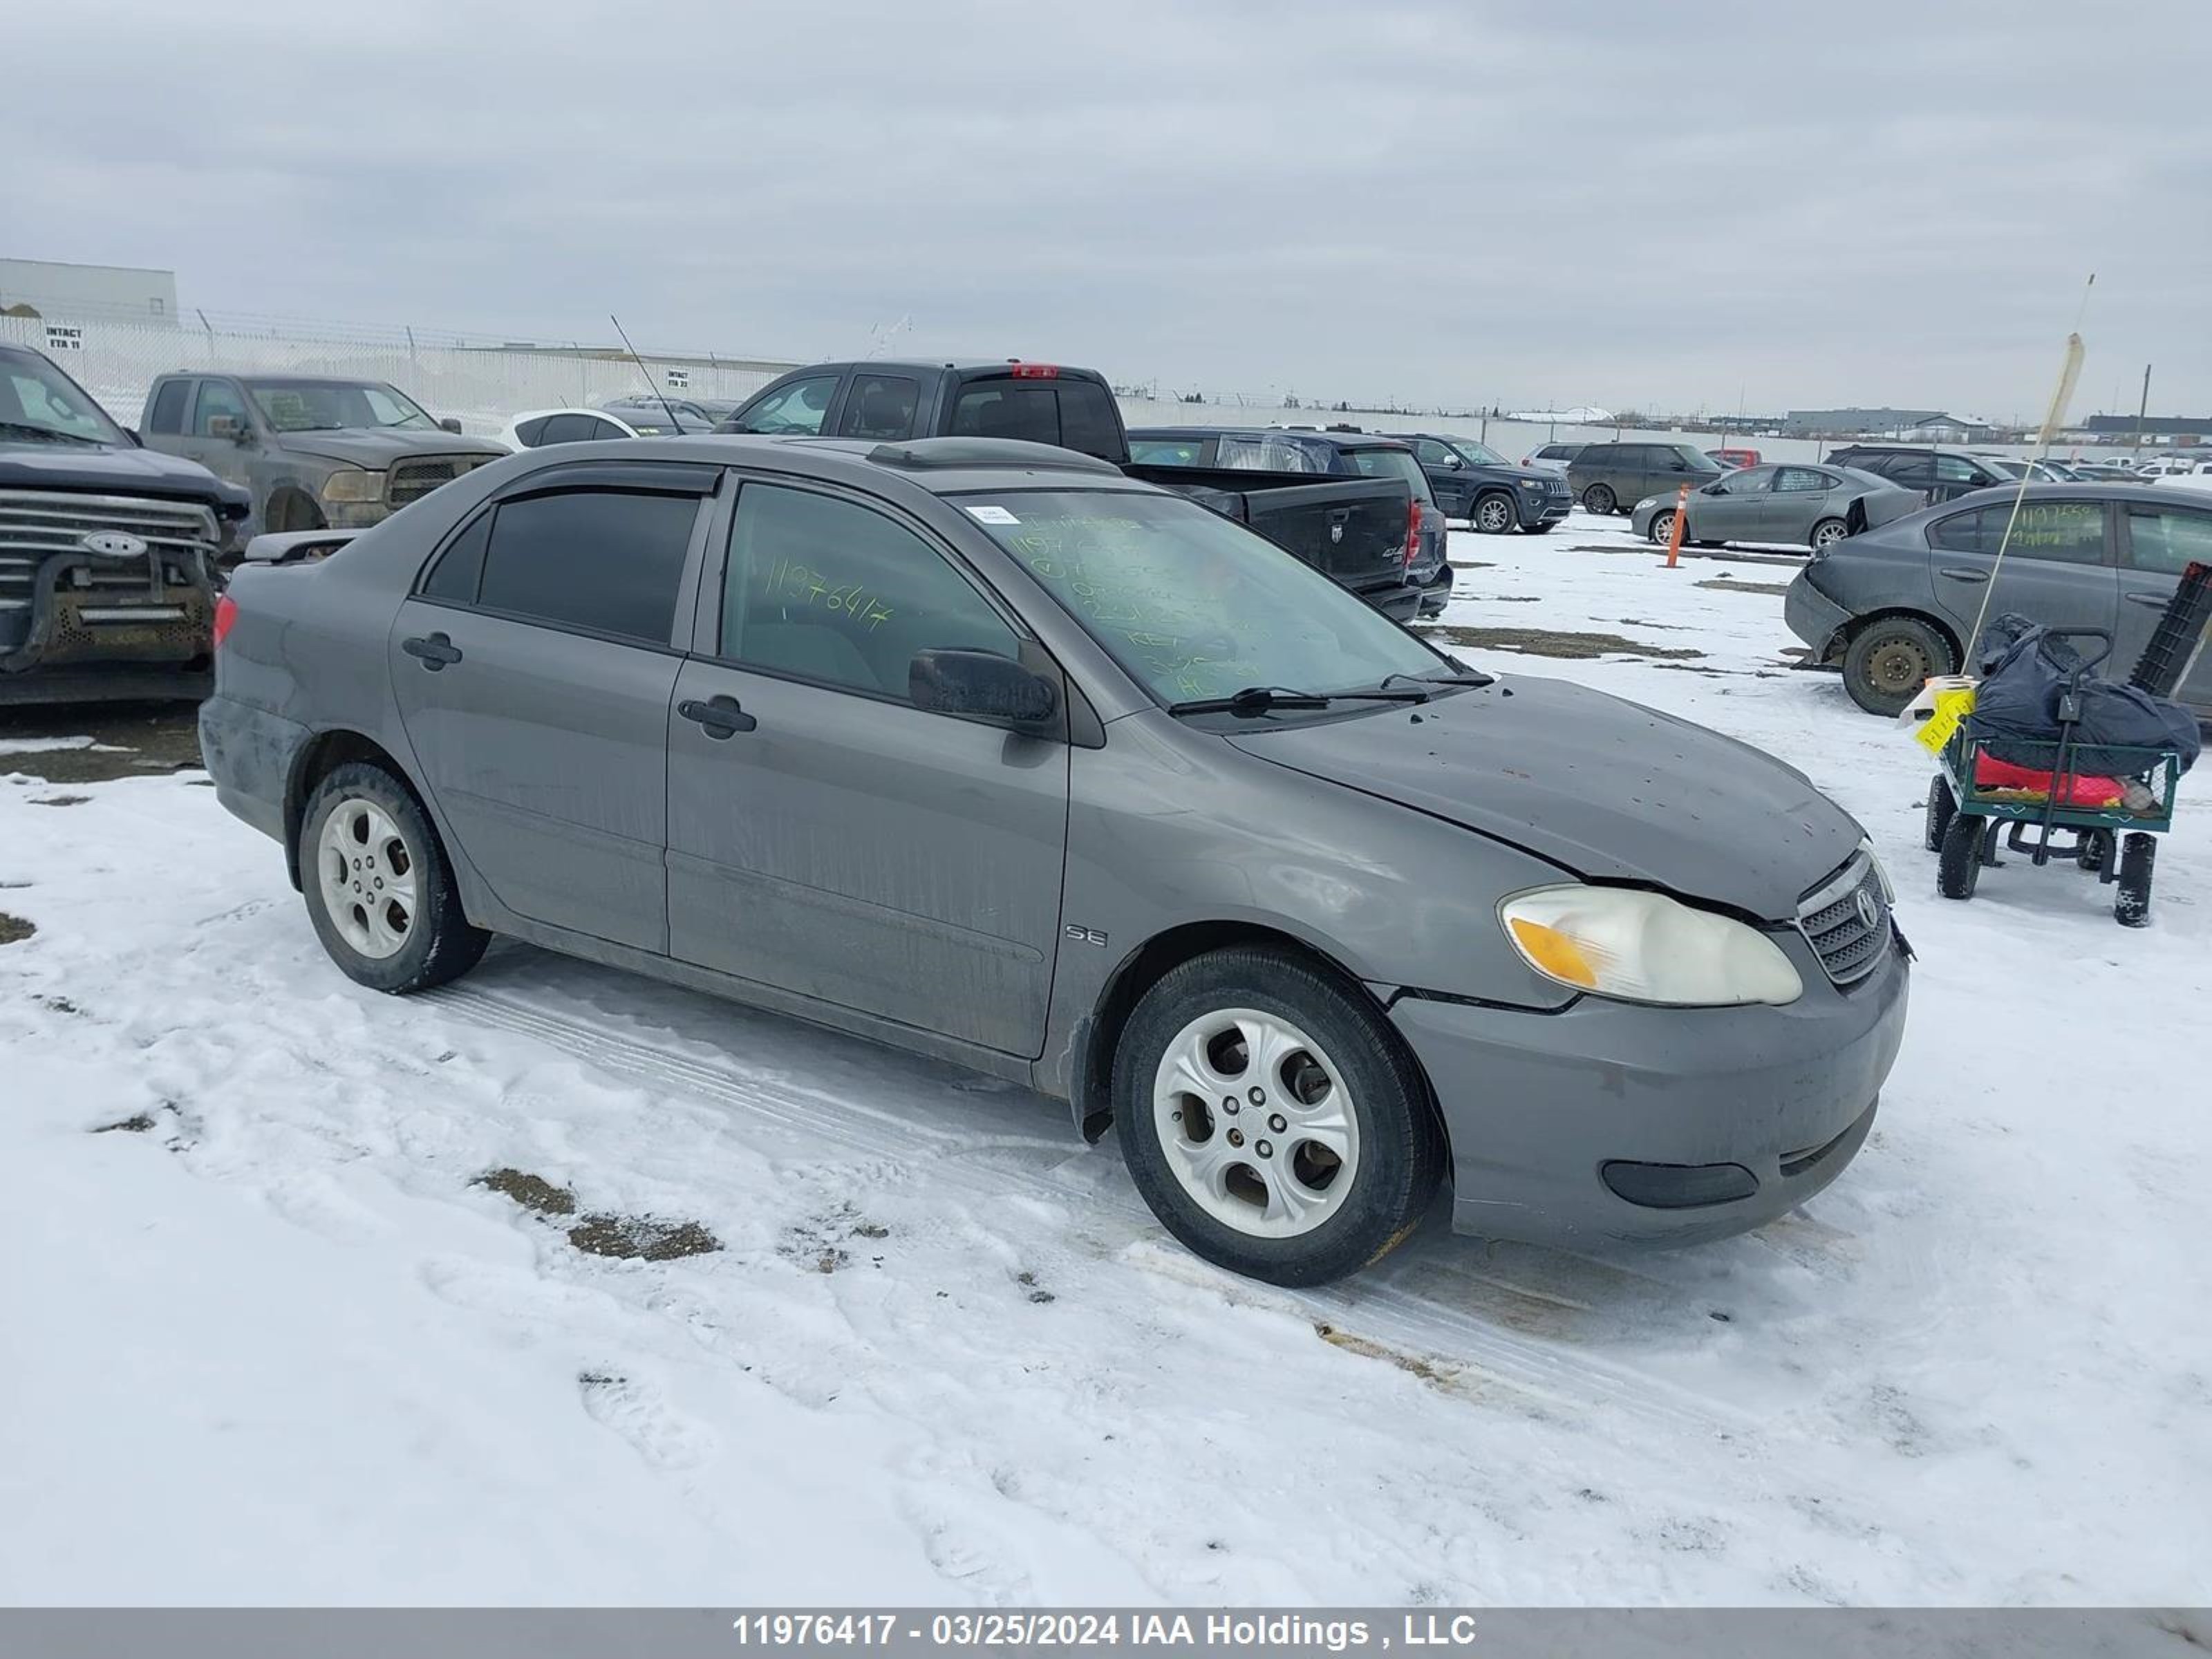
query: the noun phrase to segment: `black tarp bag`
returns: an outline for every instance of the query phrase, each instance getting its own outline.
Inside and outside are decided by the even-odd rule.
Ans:
[[[2059,698],[2084,659],[2072,641],[2020,615],[2008,613],[1996,619],[1983,635],[1982,673],[1972,710],[1973,730],[1984,750],[1998,759],[2045,771],[2053,769],[2060,734]],[[2194,763],[2201,746],[2196,717],[2184,707],[2130,685],[2102,678],[2092,670],[2080,682],[2081,715],[2068,768],[2076,774],[2125,777],[2146,772],[2146,756],[2110,752],[2115,749],[2177,750],[2185,773]]]

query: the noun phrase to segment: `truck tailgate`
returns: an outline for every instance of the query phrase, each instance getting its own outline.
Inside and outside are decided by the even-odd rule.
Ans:
[[[1395,478],[1316,479],[1311,475],[1132,465],[1125,469],[1132,476],[1188,495],[1218,512],[1237,520],[1354,592],[1364,594],[1403,585],[1411,494],[1407,483]]]

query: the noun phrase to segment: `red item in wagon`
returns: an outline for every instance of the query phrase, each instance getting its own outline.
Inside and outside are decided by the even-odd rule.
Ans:
[[[2041,800],[2050,798],[2054,781],[2052,773],[2014,764],[1978,751],[1975,768],[1975,785],[1978,792],[2017,791],[2025,798]],[[2123,783],[2116,778],[2075,774],[2069,777],[2060,805],[2098,810],[2119,805],[2124,797]]]

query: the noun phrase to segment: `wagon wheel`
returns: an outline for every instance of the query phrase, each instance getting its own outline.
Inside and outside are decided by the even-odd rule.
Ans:
[[[1980,866],[1985,820],[1978,815],[1955,814],[1946,827],[1939,849],[1938,891],[1944,897],[1962,901],[1971,898],[1976,889]]]
[[[2123,927],[2144,927],[2149,921],[2154,866],[2157,842],[2153,835],[2133,831],[2122,838],[2114,910],[2115,918]]]
[[[1931,780],[1926,803],[1924,843],[1926,849],[1932,852],[1940,851],[1946,832],[1956,813],[1957,802],[1947,777],[1939,773]]]

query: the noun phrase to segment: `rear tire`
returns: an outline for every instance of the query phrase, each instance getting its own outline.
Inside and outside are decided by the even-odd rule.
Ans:
[[[1937,890],[1946,898],[1962,901],[1971,899],[1977,887],[1985,823],[1981,817],[1960,813],[1950,819],[1940,844]]]
[[[1956,814],[1957,802],[1947,778],[1938,773],[1931,781],[1927,801],[1923,842],[1927,851],[1938,852],[1942,849],[1946,832]]]
[[[302,815],[296,854],[307,911],[318,936],[335,963],[356,982],[392,994],[406,994],[447,982],[465,972],[481,957],[491,936],[467,921],[447,857],[426,813],[407,787],[384,766],[354,762],[334,769],[315,789]]]
[[[1823,551],[1844,539],[1849,533],[1848,526],[1842,519],[1828,518],[1819,521],[1812,527],[1808,538],[1808,547],[1815,552]]]
[[[1955,672],[1951,647],[1943,635],[1930,624],[1906,616],[1879,617],[1854,633],[1844,658],[1843,676],[1847,692],[1859,707],[1870,713],[1894,717],[1914,699],[1929,677]]]
[[[2114,908],[2115,919],[2124,927],[2138,928],[2148,926],[2150,920],[2152,883],[2157,842],[2154,835],[2133,831],[2122,838]]]
[[[1473,504],[1469,515],[1470,526],[1480,534],[1506,534],[1514,528],[1518,518],[1518,507],[1511,498],[1501,493],[1492,492],[1481,495]]]
[[[1608,486],[1600,483],[1589,486],[1583,494],[1582,503],[1586,510],[1595,514],[1609,515],[1617,511],[1617,498]]]
[[[1211,952],[1170,971],[1139,1000],[1115,1052],[1112,1099],[1125,1160],[1139,1194],[1168,1231],[1200,1257],[1239,1273],[1285,1286],[1320,1285],[1374,1262],[1409,1236],[1427,1210],[1443,1172],[1444,1145],[1420,1073],[1392,1030],[1357,992],[1308,959],[1282,949],[1237,946]]]

